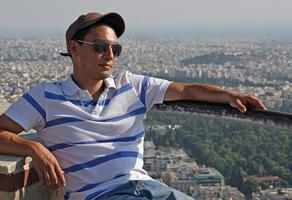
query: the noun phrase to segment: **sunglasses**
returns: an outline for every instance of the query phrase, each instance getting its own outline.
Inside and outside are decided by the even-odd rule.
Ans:
[[[98,39],[93,42],[90,42],[81,40],[77,40],[77,42],[88,44],[90,44],[94,46],[94,49],[96,53],[101,54],[105,53],[108,49],[110,45],[111,46],[114,56],[114,57],[118,57],[120,54],[122,50],[122,46],[118,43],[114,43],[103,40]]]

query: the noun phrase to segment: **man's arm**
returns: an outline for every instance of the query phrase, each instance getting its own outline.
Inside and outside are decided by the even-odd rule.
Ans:
[[[242,94],[222,89],[214,85],[208,84],[199,84],[179,83],[175,82],[170,84],[166,92],[164,100],[167,101],[184,100],[201,101],[228,104],[242,112],[246,112],[247,106],[251,106],[252,108],[257,109],[266,110],[266,109],[262,102],[256,98],[251,95],[247,94]]]
[[[23,156],[28,156],[32,157],[32,162],[33,166],[37,173],[41,183],[49,187],[54,188],[59,188],[65,185],[65,179],[64,174],[57,161],[53,154],[46,148],[41,144],[37,142],[24,139],[17,135],[17,134],[25,130],[20,126],[20,125],[8,117],[4,114],[0,116],[0,154],[12,155]]]

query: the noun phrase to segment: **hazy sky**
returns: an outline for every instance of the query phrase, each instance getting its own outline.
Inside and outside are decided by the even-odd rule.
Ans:
[[[91,11],[98,11],[103,13],[113,11],[120,13],[124,18],[126,22],[126,34],[131,35],[155,34],[160,35],[167,34],[169,35],[178,33],[185,34],[212,34],[212,32],[249,32],[247,31],[264,33],[273,32],[288,35],[292,32],[292,0],[188,0],[89,0],[48,0],[44,1],[40,0],[0,0],[1,4],[0,9],[0,36],[15,35],[19,36],[26,35],[42,35],[55,34],[59,35],[64,34],[68,26],[81,14]]]

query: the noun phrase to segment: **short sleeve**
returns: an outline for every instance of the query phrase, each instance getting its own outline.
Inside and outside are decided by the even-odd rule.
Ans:
[[[139,97],[142,102],[146,107],[147,111],[151,109],[151,107],[155,104],[159,104],[163,102],[165,94],[170,83],[172,83],[173,82],[164,79],[146,76],[142,75],[138,75],[127,72],[128,79],[131,81]]]
[[[37,130],[41,129],[45,124],[46,120],[46,114],[44,100],[44,93],[45,83],[43,83],[33,88],[26,93],[15,102],[6,110],[4,114],[13,120],[20,125],[27,131],[33,128]]]

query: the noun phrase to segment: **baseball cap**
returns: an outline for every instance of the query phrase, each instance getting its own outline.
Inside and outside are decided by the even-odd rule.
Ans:
[[[125,23],[123,19],[118,13],[112,12],[105,14],[101,14],[97,12],[89,12],[89,13],[79,16],[77,20],[72,23],[69,27],[66,32],[66,36],[67,52],[65,53],[59,53],[63,56],[70,56],[69,48],[68,47],[69,41],[73,39],[74,36],[78,31],[98,22],[100,22],[110,26],[115,32],[118,38],[122,35],[125,29]]]

